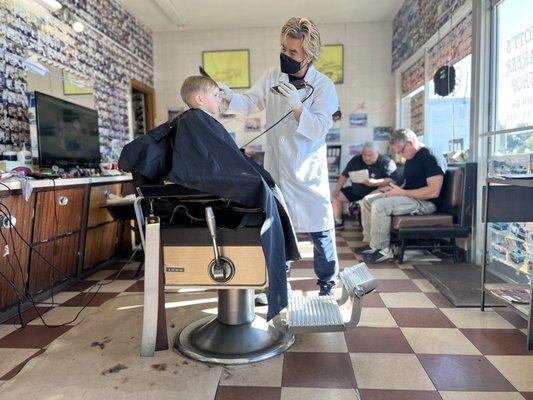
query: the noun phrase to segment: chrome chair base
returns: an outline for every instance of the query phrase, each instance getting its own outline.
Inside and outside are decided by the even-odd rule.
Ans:
[[[243,364],[263,361],[285,352],[294,342],[294,334],[279,331],[271,324],[267,323],[265,319],[256,315],[253,321],[237,325],[228,325],[219,321],[217,317],[207,317],[194,322],[184,328],[176,338],[173,347],[188,357],[204,362],[216,364]]]

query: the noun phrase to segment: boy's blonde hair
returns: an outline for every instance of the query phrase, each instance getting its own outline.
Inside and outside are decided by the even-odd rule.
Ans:
[[[319,31],[314,23],[310,20],[306,18],[292,17],[285,24],[282,28],[281,35],[281,41],[287,37],[298,39],[303,39],[302,44],[305,54],[306,60],[312,64],[318,60],[320,53],[321,43]]]
[[[186,78],[182,85],[180,90],[180,94],[182,99],[191,109],[194,105],[193,101],[193,97],[197,92],[207,93],[208,90],[212,88],[218,88],[218,86],[214,80],[210,78],[202,76],[191,76]]]

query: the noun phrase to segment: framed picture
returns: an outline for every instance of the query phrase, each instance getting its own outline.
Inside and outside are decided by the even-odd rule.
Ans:
[[[337,44],[335,45],[326,45],[321,48],[321,53],[320,57],[315,64],[315,67],[321,72],[327,76],[336,84],[343,83],[343,44]]]
[[[390,127],[374,127],[373,130],[373,140],[376,141],[387,141],[390,139],[390,135],[391,129]]]
[[[88,85],[80,78],[74,75],[67,72],[63,71],[63,87],[64,95],[75,95],[92,94],[92,88]]]
[[[352,128],[362,128],[367,127],[367,123],[368,119],[367,113],[354,113],[349,115],[349,127]]]
[[[203,65],[204,70],[215,80],[225,83],[231,88],[237,89],[250,87],[250,75],[249,50],[223,50],[219,51],[205,51],[202,53]]]
[[[336,142],[340,141],[340,135],[341,131],[340,128],[335,127],[331,127],[333,128],[330,128],[326,136],[326,142]]]

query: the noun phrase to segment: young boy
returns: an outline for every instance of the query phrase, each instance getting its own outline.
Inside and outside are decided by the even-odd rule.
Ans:
[[[205,193],[212,194],[244,206],[263,210],[264,214],[260,238],[268,270],[269,289],[267,318],[271,319],[287,305],[287,288],[285,270],[286,261],[300,259],[296,238],[282,200],[272,178],[266,171],[242,154],[239,148],[224,127],[213,116],[219,113],[220,98],[218,85],[212,79],[200,76],[191,76],[184,81],[180,91],[183,101],[191,108],[178,117],[168,121],[127,144],[122,152],[119,162],[121,168],[144,177],[152,182],[164,180]]]
[[[221,99],[220,96],[220,90],[215,81],[210,78],[201,76],[191,76],[186,78],[181,87],[180,94],[183,101],[192,109],[200,109],[214,116],[218,114]]]

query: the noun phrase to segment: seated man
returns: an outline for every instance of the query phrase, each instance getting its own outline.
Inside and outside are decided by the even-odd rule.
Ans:
[[[365,260],[370,263],[380,263],[393,258],[393,254],[390,248],[391,215],[420,214],[432,214],[438,209],[440,192],[443,183],[444,173],[435,156],[419,141],[418,137],[413,131],[406,129],[399,129],[391,135],[390,144],[392,150],[405,158],[404,183],[401,187],[393,183],[381,189],[382,193],[369,195],[362,200],[362,207],[363,241],[369,242],[369,249],[365,250]]]
[[[378,153],[375,143],[371,142],[367,142],[363,145],[362,154],[354,156],[349,162],[338,179],[331,198],[334,214],[336,228],[342,228],[344,225],[342,215],[343,204],[360,200],[370,193],[378,188],[386,186],[390,183],[397,181],[397,166],[389,157]],[[352,182],[351,187],[344,187],[345,184],[351,172],[364,170],[368,170],[368,178],[360,182]]]

